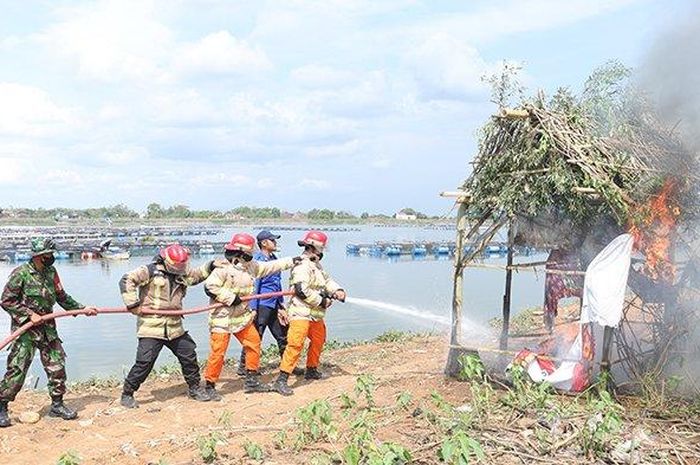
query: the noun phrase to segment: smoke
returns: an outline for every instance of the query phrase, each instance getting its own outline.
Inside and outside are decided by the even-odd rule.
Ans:
[[[658,111],[661,118],[671,127],[676,127],[684,143],[693,151],[700,151],[700,62],[697,58],[697,54],[700,49],[700,9],[697,9],[669,27],[652,45],[639,70],[639,78],[640,86],[651,99]]]

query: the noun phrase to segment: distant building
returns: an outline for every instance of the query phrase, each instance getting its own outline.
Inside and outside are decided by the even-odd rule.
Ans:
[[[394,218],[398,220],[409,221],[414,221],[417,219],[417,215],[413,213],[407,213],[403,211],[398,211],[400,212],[395,213]]]

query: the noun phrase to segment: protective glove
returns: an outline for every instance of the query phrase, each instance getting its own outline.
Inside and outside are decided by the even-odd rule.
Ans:
[[[142,313],[139,302],[126,307],[129,312],[137,316],[141,316],[143,314]]]
[[[294,266],[295,266],[299,265],[302,261],[303,260],[302,257],[298,256],[294,257],[292,257],[292,261]]]

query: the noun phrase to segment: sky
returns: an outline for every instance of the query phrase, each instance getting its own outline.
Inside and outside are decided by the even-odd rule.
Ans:
[[[467,176],[476,150],[476,132],[495,109],[482,76],[495,72],[504,60],[524,65],[522,79],[528,90],[579,87],[593,68],[615,58],[632,67],[639,65],[656,40],[692,9],[692,0],[471,0],[276,0],[246,1],[198,0],[0,1],[0,178],[0,207],[95,207],[122,203],[142,212],[149,202],[187,205],[195,209],[230,209],[239,206],[274,206],[291,211],[319,208],[390,213],[407,206],[431,214],[447,214],[453,205],[438,192],[456,189]]]

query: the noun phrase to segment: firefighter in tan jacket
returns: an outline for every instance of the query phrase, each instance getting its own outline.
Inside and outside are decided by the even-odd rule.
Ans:
[[[304,248],[301,262],[292,268],[290,280],[294,293],[289,304],[287,317],[289,321],[288,343],[283,355],[279,376],[274,385],[274,389],[285,397],[294,393],[288,385],[288,378],[298,363],[306,338],[310,340],[306,363],[305,379],[310,380],[322,379],[322,375],[318,369],[320,362],[320,357],[326,338],[326,328],[324,320],[326,311],[332,304],[333,300],[345,301],[346,293],[323,269],[320,264],[328,239],[324,233],[317,231],[310,231],[297,243]]]
[[[209,319],[210,335],[210,353],[204,375],[206,383],[206,392],[212,400],[221,400],[221,396],[216,391],[215,385],[221,374],[227,349],[232,334],[239,340],[245,353],[246,380],[244,384],[245,392],[267,392],[271,390],[270,386],[260,382],[259,373],[261,346],[261,338],[254,324],[255,312],[250,310],[248,303],[242,301],[241,297],[254,294],[254,279],[291,268],[299,259],[285,258],[262,263],[252,259],[255,245],[255,238],[248,234],[243,233],[234,235],[225,248],[226,265],[215,269],[205,282],[205,291],[213,303],[220,303],[226,306],[211,310]]]
[[[187,287],[199,284],[207,278],[215,266],[213,260],[197,268],[189,268],[189,250],[178,244],[173,244],[161,250],[152,263],[138,268],[124,275],[120,281],[120,289],[125,306],[137,316],[137,329],[138,345],[135,363],[125,379],[121,401],[121,405],[128,408],[134,408],[138,406],[133,396],[150,373],[163,346],[167,347],[177,358],[182,368],[182,372],[189,388],[188,395],[195,400],[202,401],[210,400],[200,385],[200,375],[196,352],[196,344],[185,330],[182,323],[182,316],[169,316],[145,315],[140,312],[141,308],[156,310],[181,310]]]

